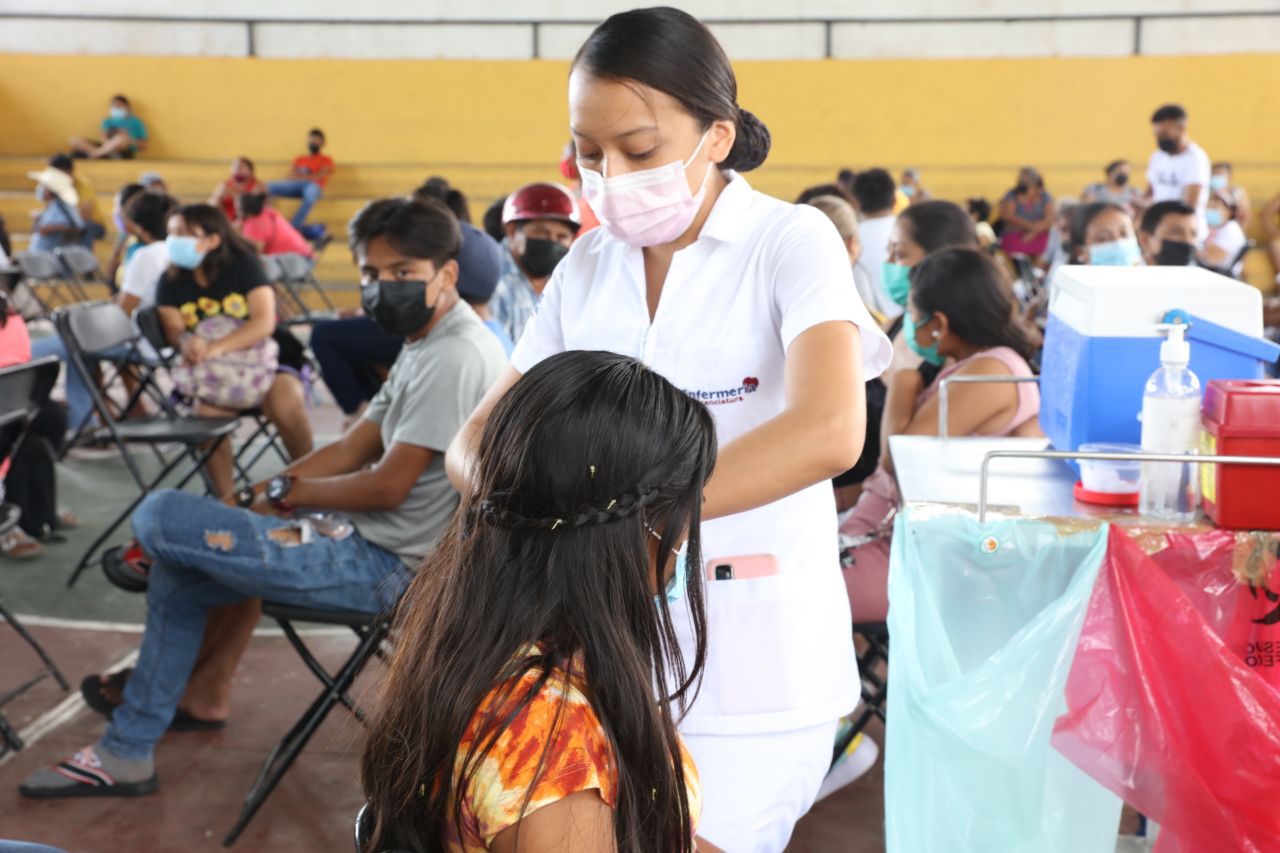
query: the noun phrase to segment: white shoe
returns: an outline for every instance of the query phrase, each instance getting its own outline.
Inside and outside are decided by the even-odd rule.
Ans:
[[[879,756],[879,749],[875,741],[860,732],[850,743],[834,766],[829,771],[820,788],[815,803],[852,783],[871,769]]]

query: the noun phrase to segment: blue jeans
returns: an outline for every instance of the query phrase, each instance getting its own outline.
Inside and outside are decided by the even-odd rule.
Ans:
[[[365,402],[371,400],[381,386],[382,380],[373,368],[378,365],[389,367],[397,359],[404,342],[402,337],[391,335],[367,317],[354,317],[319,323],[313,327],[310,345],[318,363],[322,377],[344,412],[350,416]]]
[[[301,203],[291,220],[292,225],[299,230],[305,225],[307,217],[312,207],[323,196],[323,189],[318,183],[308,180],[286,180],[269,182],[267,186],[270,195],[291,198],[301,199]]]
[[[355,534],[340,542],[317,533],[309,544],[284,544],[273,539],[272,531],[290,526],[289,520],[254,513],[182,491],[164,490],[150,494],[132,516],[133,530],[145,553],[152,558],[147,595],[147,615],[139,658],[101,743],[113,754],[130,759],[147,758],[169,725],[196,661],[209,609],[256,597],[308,607],[379,612],[394,604],[411,574],[398,557]]]
[[[64,364],[65,392],[68,410],[68,428],[71,433],[77,433],[94,411],[92,395],[80,373],[76,368],[68,363],[68,354],[65,343],[56,334],[32,340],[31,344],[33,360],[54,355]],[[118,362],[129,356],[132,348],[126,344],[97,353],[101,359]]]

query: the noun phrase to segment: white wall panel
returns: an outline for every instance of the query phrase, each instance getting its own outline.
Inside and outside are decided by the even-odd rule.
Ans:
[[[971,58],[1061,56],[1122,56],[1133,52],[1133,24],[1127,21],[1103,22],[1054,22],[1014,23],[980,22],[913,24],[838,24],[833,27],[832,42],[833,58],[844,59],[917,58]]]
[[[321,24],[290,23],[254,25],[255,55],[266,58],[430,59],[493,59],[530,58],[532,54],[531,28],[524,25],[411,24]]]
[[[1236,52],[1274,52],[1280,49],[1280,17],[1259,17],[1255,18],[1201,18],[1181,20],[1152,20],[1143,23],[1142,34],[1143,54],[1165,54],[1231,53]]]
[[[0,18],[0,52],[64,54],[114,54],[214,56],[244,56],[247,50],[246,26],[229,23],[208,24],[164,22],[138,22],[122,23],[109,21]]]

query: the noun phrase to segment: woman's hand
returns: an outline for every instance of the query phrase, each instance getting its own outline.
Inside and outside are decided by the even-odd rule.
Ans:
[[[181,341],[180,349],[184,360],[193,365],[199,364],[208,357],[209,343],[205,339],[193,334],[187,334]]]
[[[221,341],[214,341],[207,344],[204,355],[204,360],[214,359],[218,358],[226,354],[226,350],[221,345]]]

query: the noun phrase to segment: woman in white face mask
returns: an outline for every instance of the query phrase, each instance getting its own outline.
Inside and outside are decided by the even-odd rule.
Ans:
[[[717,424],[721,461],[705,492],[703,538],[708,565],[689,569],[705,580],[709,635],[705,679],[681,730],[702,774],[705,807],[699,835],[731,851],[780,851],[814,798],[829,766],[838,717],[854,710],[859,695],[848,608],[838,563],[835,508],[829,479],[853,465],[866,436],[864,383],[885,368],[891,348],[856,295],[847,253],[833,225],[815,208],[791,205],[754,191],[740,173],[762,164],[771,140],[763,123],[738,105],[736,80],[724,52],[704,25],[680,10],[661,8],[615,14],[593,32],[574,60],[569,86],[569,114],[586,198],[603,226],[579,239],[557,268],[505,374],[451,447],[447,459],[454,484],[469,489],[473,441],[496,401],[525,370],[565,349],[608,350],[635,357],[708,406]],[[676,607],[676,632],[687,657],[695,634],[688,614]]]

